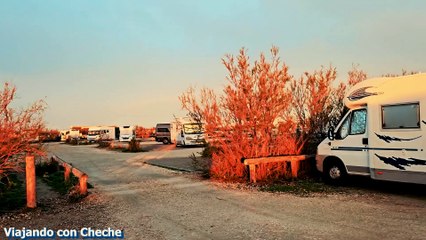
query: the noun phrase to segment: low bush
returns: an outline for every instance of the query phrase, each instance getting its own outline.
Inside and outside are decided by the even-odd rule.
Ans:
[[[141,148],[140,144],[137,140],[133,138],[129,143],[128,147],[128,151],[131,152],[141,152],[142,149]]]
[[[0,212],[5,212],[21,208],[25,206],[26,201],[25,196],[26,196],[25,187],[23,180],[17,173],[11,173],[6,177],[0,178]]]
[[[201,156],[202,157],[207,158],[211,158],[213,154],[213,153],[217,153],[219,150],[220,149],[216,146],[212,146],[211,144],[207,143],[204,147],[201,153],[200,152]]]
[[[110,141],[99,141],[98,143],[98,147],[101,148],[106,148],[110,147],[111,143]]]
[[[192,166],[196,171],[200,172],[202,177],[206,178],[210,178],[210,171],[211,163],[211,159],[210,157],[206,157],[200,156],[202,157],[198,157],[193,153],[188,157],[192,160],[191,162]]]
[[[41,177],[45,175],[45,174],[49,174],[57,172],[60,168],[59,164],[55,161],[49,160],[43,160],[45,161],[38,162],[36,165],[36,175]]]
[[[68,181],[65,181],[64,174],[64,168],[55,161],[42,161],[36,165],[36,175],[42,177],[44,182],[45,182],[57,192],[62,195],[67,195],[70,202],[75,202],[80,200],[86,196],[79,195],[79,179],[71,173]],[[93,188],[89,183],[87,188]]]

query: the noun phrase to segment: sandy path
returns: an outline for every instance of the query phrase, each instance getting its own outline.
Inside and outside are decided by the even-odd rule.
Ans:
[[[424,200],[401,196],[381,194],[335,195],[323,195],[319,197],[300,197],[287,194],[276,194],[260,192],[226,189],[206,181],[201,181],[184,174],[142,164],[145,160],[155,157],[182,157],[190,155],[185,151],[156,151],[137,154],[112,152],[85,146],[76,147],[60,145],[54,145],[50,149],[67,161],[71,162],[88,173],[92,183],[103,193],[111,198],[111,213],[117,219],[108,227],[125,228],[126,239],[343,239],[422,239],[426,234],[426,204]]]

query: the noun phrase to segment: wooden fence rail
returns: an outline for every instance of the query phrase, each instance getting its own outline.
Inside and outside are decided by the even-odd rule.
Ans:
[[[79,178],[79,186],[80,194],[82,195],[86,195],[87,193],[87,183],[88,175],[80,170],[76,168],[75,168],[70,164],[61,159],[55,155],[54,154],[51,158],[52,161],[56,161],[59,165],[64,167],[64,177],[65,181],[69,181],[70,177],[70,173],[73,173],[73,175]]]
[[[291,170],[292,176],[293,178],[297,178],[298,173],[300,165],[300,161],[306,160],[315,156],[316,155],[293,155],[289,156],[285,156],[267,157],[257,158],[245,159],[244,161],[244,165],[249,166],[249,173],[250,181],[254,183],[256,183],[256,166],[260,164],[270,163],[283,162],[290,162],[291,166]]]

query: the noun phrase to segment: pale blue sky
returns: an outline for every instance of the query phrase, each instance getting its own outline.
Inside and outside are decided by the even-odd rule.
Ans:
[[[426,72],[426,1],[420,0],[393,1],[389,0],[363,1],[315,1],[290,1],[220,0],[132,1],[128,0],[100,1],[93,0],[69,1],[46,0],[42,1],[12,1],[0,0],[0,82],[10,81],[18,87],[18,104],[24,105],[44,97],[48,104],[46,115],[47,126],[51,128],[67,128],[72,125],[125,124],[136,124],[148,127],[185,114],[180,108],[178,96],[190,86],[220,88],[225,84],[226,71],[220,60],[226,53],[237,54],[241,47],[247,48],[251,59],[256,59],[261,51],[267,53],[272,45],[279,47],[281,58],[289,65],[291,74],[299,76],[305,71],[312,71],[331,64],[337,68],[339,79],[345,80],[352,63],[356,63],[372,77],[388,73],[400,73],[402,69]]]

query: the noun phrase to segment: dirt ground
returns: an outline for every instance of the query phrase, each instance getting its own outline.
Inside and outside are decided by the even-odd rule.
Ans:
[[[50,150],[89,174],[89,181],[96,187],[90,190],[91,194],[82,202],[75,204],[66,203],[65,199],[57,198],[44,200],[39,208],[33,211],[7,214],[0,217],[0,227],[7,226],[33,228],[47,227],[52,229],[69,228],[78,229],[83,227],[124,229],[126,239],[343,239],[425,239],[426,233],[426,201],[424,193],[416,193],[417,189],[415,185],[402,185],[413,187],[413,191],[393,191],[391,186],[388,191],[383,191],[375,186],[363,187],[359,185],[351,186],[335,191],[313,194],[306,196],[284,193],[263,192],[252,186],[244,184],[227,184],[203,179],[192,173],[182,173],[144,164],[146,160],[183,158],[196,149],[156,151],[136,154],[112,152],[87,146],[74,147],[55,145]],[[0,239],[4,239],[4,232],[0,232]],[[424,187],[417,190],[424,191]]]

